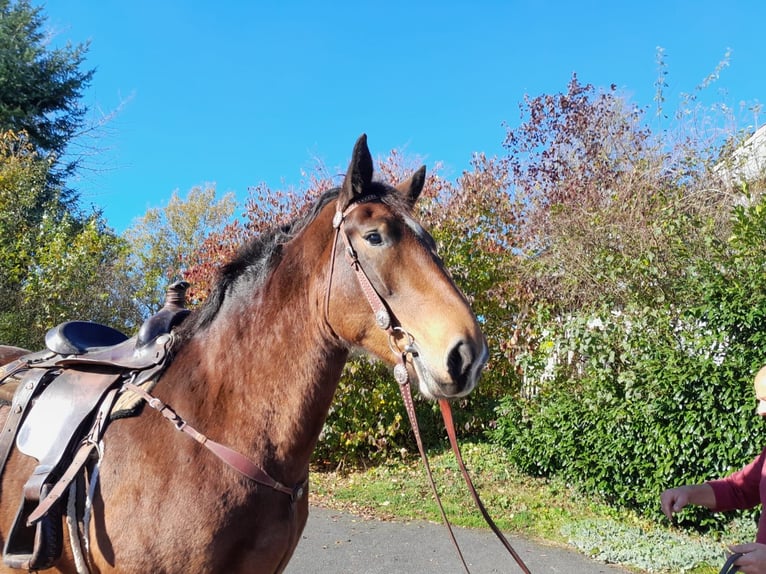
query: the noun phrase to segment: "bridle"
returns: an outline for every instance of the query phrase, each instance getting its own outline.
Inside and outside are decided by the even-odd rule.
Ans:
[[[335,234],[332,246],[330,267],[324,306],[325,318],[329,326],[329,307],[332,282],[336,259],[336,251],[339,236],[343,242],[346,260],[350,265],[373,312],[377,326],[387,333],[390,348],[396,358],[394,373],[413,431],[423,464],[443,520],[451,540],[466,571],[470,573],[440,499],[421,438],[410,387],[410,377],[406,366],[407,358],[417,356],[414,337],[401,326],[395,325],[391,312],[383,299],[375,289],[364,270],[345,230],[345,218],[361,204],[381,199],[380,196],[371,194],[351,203],[342,210],[339,205],[333,219]],[[481,501],[464,464],[457,441],[450,403],[445,399],[439,399],[439,404],[452,449],[472,497],[488,525],[508,551],[525,574],[530,574],[530,570],[494,522]]]
[[[400,326],[393,324],[393,319],[388,307],[375,289],[360,263],[358,256],[351,243],[345,228],[345,220],[348,214],[362,204],[382,199],[377,195],[369,195],[352,203],[343,210],[338,209],[333,219],[333,227],[335,231],[328,282],[325,300],[325,318],[329,321],[329,303],[336,256],[336,249],[338,238],[342,239],[345,249],[345,256],[352,269],[363,292],[373,312],[377,326],[386,332],[391,350],[398,357],[403,357],[409,354],[416,354],[413,344],[415,338]],[[406,371],[403,358],[394,369]],[[403,338],[405,342],[404,348],[400,350],[397,339]]]

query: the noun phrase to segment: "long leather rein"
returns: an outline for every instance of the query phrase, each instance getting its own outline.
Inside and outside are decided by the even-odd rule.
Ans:
[[[328,320],[330,290],[335,260],[335,247],[340,236],[344,244],[346,257],[375,316],[376,324],[387,333],[390,347],[397,359],[394,369],[394,373],[413,431],[422,461],[444,523],[453,544],[466,571],[470,573],[467,563],[458,544],[438,493],[428,459],[421,438],[410,387],[410,379],[406,364],[407,356],[415,354],[414,339],[403,327],[393,325],[390,312],[385,303],[372,285],[361,264],[344,228],[345,217],[362,202],[379,199],[375,196],[368,196],[360,201],[352,203],[345,210],[337,209],[333,222],[335,233],[325,303],[325,315]],[[474,501],[488,525],[525,574],[531,574],[529,569],[489,515],[476,490],[464,464],[457,440],[450,404],[445,398],[438,401],[451,446],[464,479]],[[400,342],[404,344],[402,349]]]

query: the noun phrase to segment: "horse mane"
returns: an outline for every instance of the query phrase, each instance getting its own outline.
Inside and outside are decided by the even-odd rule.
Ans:
[[[250,290],[255,289],[262,284],[281,259],[283,246],[314,221],[323,208],[338,197],[341,188],[333,188],[322,194],[310,210],[289,223],[275,227],[254,238],[246,240],[232,259],[220,267],[216,282],[205,302],[186,319],[178,328],[176,350],[196,332],[210,325],[217,315],[227,297],[241,285],[246,283]],[[372,182],[357,201],[364,201],[371,196],[375,196],[395,210],[406,210],[406,203],[401,200],[401,194],[395,192],[394,188],[382,182]]]
[[[179,328],[177,334],[179,340],[183,341],[191,337],[193,333],[206,327],[215,319],[225,300],[232,290],[245,279],[253,289],[261,284],[280,260],[282,253],[282,246],[294,237],[315,219],[324,206],[337,197],[340,188],[334,188],[324,193],[307,213],[286,224],[275,227],[257,236],[246,240],[239,248],[234,257],[219,268],[216,281],[210,293],[202,305],[189,316]]]

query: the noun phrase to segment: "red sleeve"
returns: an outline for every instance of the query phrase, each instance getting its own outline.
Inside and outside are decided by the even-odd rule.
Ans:
[[[761,491],[762,485],[766,490],[766,480],[763,474],[766,457],[766,449],[764,449],[758,457],[741,469],[722,479],[707,482],[713,488],[716,504],[714,511],[725,511],[752,508],[761,503]]]

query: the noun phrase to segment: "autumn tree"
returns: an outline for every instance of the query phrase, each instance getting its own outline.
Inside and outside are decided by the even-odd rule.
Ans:
[[[564,309],[606,300],[618,306],[630,299],[649,302],[679,293],[677,282],[685,277],[689,260],[707,257],[710,238],[725,241],[728,212],[734,198],[716,186],[697,185],[696,173],[705,172],[705,158],[695,149],[657,138],[647,126],[643,110],[629,104],[613,87],[602,91],[591,85],[582,85],[574,75],[565,93],[526,98],[522,106],[522,124],[508,129],[504,143],[514,182],[514,195],[524,209],[520,230],[529,287]]]
[[[240,246],[249,239],[268,232],[272,228],[289,223],[306,211],[321,194],[334,186],[334,180],[323,164],[317,164],[299,189],[275,190],[263,183],[251,188],[245,203],[245,209],[242,220],[231,221],[212,231],[204,239],[191,253],[182,276],[192,284],[187,295],[192,304],[204,301],[209,294],[221,265],[233,257]]]
[[[216,200],[216,189],[213,184],[202,187],[193,187],[183,199],[175,191],[165,207],[151,208],[130,227],[125,231],[124,236],[130,247],[130,254],[122,264],[134,291],[135,297],[142,307],[146,316],[156,311],[163,305],[165,288],[170,282],[180,279],[188,269],[195,266],[200,250],[209,236],[218,236],[225,227],[236,209],[236,200],[233,193],[228,193]]]
[[[317,163],[297,188],[274,189],[263,183],[251,188],[247,197],[242,221],[236,220],[230,222],[216,231],[211,232],[197,250],[192,253],[190,263],[184,271],[184,277],[193,285],[189,292],[194,300],[201,301],[205,299],[215,278],[220,265],[232,257],[241,244],[251,238],[268,232],[273,228],[291,222],[307,211],[323,193],[338,185],[340,179],[321,163]],[[416,207],[418,214],[429,227],[444,218],[442,210],[435,207],[439,196],[447,189],[448,183],[441,179],[436,170],[428,173],[421,198]],[[376,178],[393,183],[406,179],[420,166],[415,158],[406,158],[397,150],[392,150],[389,155],[376,161]]]

